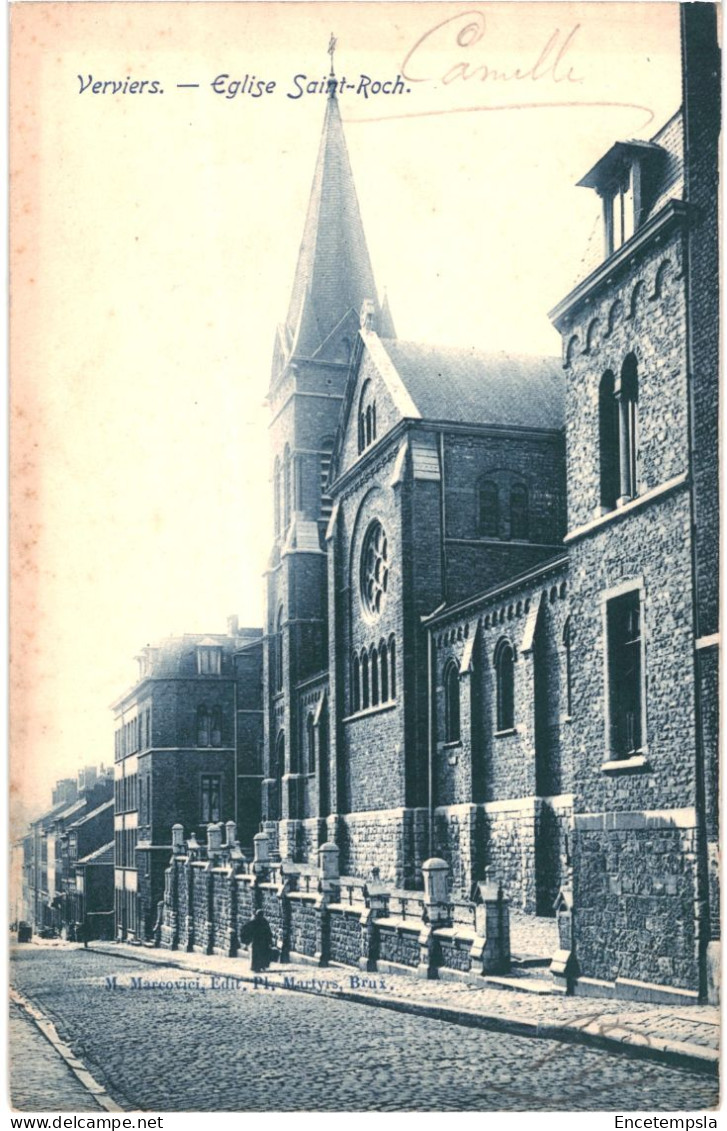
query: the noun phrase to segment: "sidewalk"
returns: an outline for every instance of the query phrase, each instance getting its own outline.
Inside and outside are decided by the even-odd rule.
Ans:
[[[366,1005],[425,1016],[455,1024],[594,1046],[713,1074],[719,1071],[720,1010],[708,1005],[677,1006],[566,996],[550,992],[547,971],[538,970],[536,978],[540,991],[524,993],[491,985],[476,987],[460,982],[430,981],[406,974],[369,974],[336,964],[326,967],[291,963],[275,964],[266,975],[252,975],[246,951],[236,958],[164,950],[118,943],[93,943],[90,948],[97,952],[154,966],[236,978],[268,991],[283,990],[331,996]]]

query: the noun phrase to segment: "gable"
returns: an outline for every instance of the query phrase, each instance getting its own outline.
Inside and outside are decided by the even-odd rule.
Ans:
[[[405,414],[406,403],[401,400],[397,403],[380,365],[382,358],[377,357],[377,347],[380,343],[376,335],[371,333],[362,333],[361,338],[362,345],[359,363],[355,372],[349,380],[337,451],[335,474],[337,478],[384,438],[399,422]],[[388,360],[382,349],[383,361]]]

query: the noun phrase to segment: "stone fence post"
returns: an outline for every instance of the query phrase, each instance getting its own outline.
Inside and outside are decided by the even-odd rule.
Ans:
[[[212,823],[207,826],[207,847],[208,859],[212,862],[214,856],[219,855],[222,847],[222,827],[221,823]]]
[[[172,826],[172,850],[174,855],[178,855],[183,853],[185,848],[184,839],[184,828],[182,824],[177,823]]]
[[[475,908],[476,938],[471,949],[471,966],[473,970],[478,966],[481,974],[508,973],[510,966],[509,903],[504,897],[501,884],[496,880],[494,867],[488,866],[485,870],[486,880],[478,884],[480,902]]]
[[[389,891],[384,885],[376,882],[367,884],[365,891],[366,901],[366,910],[361,916],[361,956],[359,960],[359,968],[364,971],[376,972],[379,953],[379,933],[377,925],[377,919],[387,917],[389,902]]]
[[[556,913],[558,932],[558,948],[553,956],[550,968],[551,974],[556,985],[566,993],[572,993],[574,980],[576,973],[576,964],[573,945],[573,896],[572,887],[565,886],[560,889],[554,905]]]
[[[270,860],[270,838],[266,832],[260,832],[254,835],[253,842],[254,850],[253,871],[259,875],[268,871]]]
[[[424,883],[424,920],[419,936],[420,958],[417,972],[420,977],[431,979],[436,978],[439,961],[439,950],[434,933],[437,927],[443,926],[449,922],[449,865],[444,859],[434,857],[427,860],[421,865]]]
[[[320,877],[320,895],[316,904],[316,944],[315,957],[319,966],[329,965],[330,957],[330,919],[329,904],[337,900],[340,892],[339,849],[335,843],[325,842],[318,850]]]

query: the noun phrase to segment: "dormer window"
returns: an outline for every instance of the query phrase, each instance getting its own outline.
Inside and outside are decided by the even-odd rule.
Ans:
[[[358,450],[360,454],[368,448],[377,439],[376,401],[374,397],[372,384],[370,380],[364,383],[359,402],[358,429]]]
[[[221,648],[216,645],[203,645],[197,647],[197,670],[199,675],[221,675]]]
[[[654,201],[659,172],[665,153],[661,147],[651,142],[628,141],[616,143],[577,184],[594,189],[602,200],[604,243],[604,257],[608,258],[633,236],[645,219]]]

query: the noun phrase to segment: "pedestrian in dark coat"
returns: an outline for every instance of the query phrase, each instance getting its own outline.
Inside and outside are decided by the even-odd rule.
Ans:
[[[272,960],[272,953],[273,935],[269,924],[262,911],[258,910],[253,918],[244,925],[240,933],[240,942],[251,947],[251,970],[256,973],[268,969]]]

